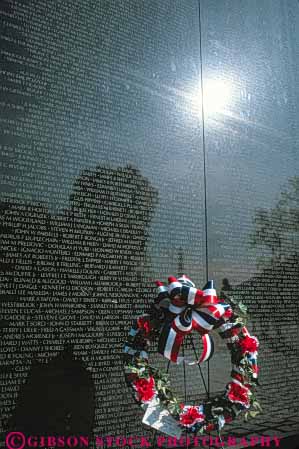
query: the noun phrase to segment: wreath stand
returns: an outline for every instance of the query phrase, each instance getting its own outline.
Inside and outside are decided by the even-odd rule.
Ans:
[[[209,367],[210,363],[208,359],[207,364],[207,385],[200,365],[200,364],[197,365],[199,370],[200,375],[205,392],[207,401],[210,399],[210,371]],[[184,396],[184,401],[187,402],[187,385],[186,366],[183,360],[183,374]],[[196,359],[199,357],[194,344],[193,335],[189,334],[186,339],[188,339]],[[154,428],[151,443],[151,447],[154,449],[158,449],[156,438],[158,431]],[[218,433],[218,437],[221,444],[220,448],[225,449],[222,441],[220,431]],[[185,352],[185,346],[186,342],[183,342],[182,348],[182,355],[184,358]],[[167,362],[166,370],[165,370],[168,375],[171,361]],[[190,446],[187,441],[185,448],[187,449],[191,449],[192,445]],[[187,433],[185,430],[185,434],[187,437]]]

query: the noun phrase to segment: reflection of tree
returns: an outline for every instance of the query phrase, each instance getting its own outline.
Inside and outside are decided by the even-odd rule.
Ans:
[[[52,215],[45,205],[28,203],[18,200],[5,201],[1,205],[2,212],[0,220],[1,233],[1,273],[3,284],[1,300],[4,307],[4,326],[3,345],[9,349],[3,364],[8,376],[13,375],[16,365],[29,366],[33,357],[39,360],[50,359],[58,353],[66,342],[74,343],[74,349],[94,371],[103,385],[109,378],[113,365],[117,365],[117,354],[121,351],[122,343],[135,308],[142,305],[140,295],[145,289],[145,273],[140,273],[140,267],[145,266],[149,226],[157,198],[157,193],[139,171],[129,166],[115,169],[100,167],[94,170],[86,170],[75,182],[69,208],[57,215]],[[115,391],[97,391],[98,400],[119,402],[121,394],[117,395],[114,383],[120,380],[116,371],[107,387]],[[116,410],[110,405],[102,416],[103,421],[112,426],[116,418]]]
[[[292,353],[295,347],[294,331],[297,332],[298,320],[298,294],[299,290],[298,279],[299,254],[298,247],[299,225],[299,209],[298,205],[299,191],[299,176],[290,179],[286,188],[281,194],[276,206],[271,209],[258,209],[254,218],[255,229],[251,236],[251,244],[257,248],[265,249],[263,256],[259,258],[260,273],[254,277],[234,288],[233,295],[249,305],[249,312],[254,329],[261,339],[268,343],[268,347],[274,350]]]
[[[280,198],[276,206],[271,209],[257,209],[255,219],[255,229],[251,236],[251,241],[252,245],[265,247],[269,249],[271,253],[272,264],[276,260],[280,260],[285,256],[293,252],[298,252],[298,243],[299,221],[299,209],[298,205],[299,197],[299,177],[295,176],[289,180],[287,189],[281,193]]]

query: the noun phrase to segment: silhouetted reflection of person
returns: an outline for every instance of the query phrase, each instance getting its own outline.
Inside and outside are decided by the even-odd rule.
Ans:
[[[223,278],[222,283],[221,289],[219,297],[223,300],[227,300],[232,293],[232,287],[230,284],[228,279],[227,278]]]
[[[20,390],[16,407],[9,423],[9,430],[23,431],[27,435],[77,435],[91,436],[94,424],[95,401],[94,396],[94,384],[90,373],[85,367],[82,361],[74,357],[72,345],[65,345],[64,349],[47,363],[33,362],[25,382]]]

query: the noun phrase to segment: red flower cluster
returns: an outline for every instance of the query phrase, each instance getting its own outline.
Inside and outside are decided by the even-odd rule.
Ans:
[[[199,407],[195,406],[186,406],[185,408],[185,412],[183,411],[180,415],[180,424],[181,424],[187,427],[191,427],[198,422],[200,422],[204,421],[205,416],[199,411]]]
[[[232,309],[230,307],[226,309],[223,315],[223,317],[228,318],[232,317],[233,313]]]
[[[228,399],[232,402],[237,402],[242,404],[247,408],[249,407],[250,403],[248,393],[248,389],[242,386],[237,384],[234,382],[230,382],[228,385],[229,388],[227,394]]]
[[[155,387],[155,382],[153,377],[149,377],[148,379],[144,378],[140,378],[133,382],[133,385],[137,393],[137,398],[139,401],[146,402],[150,401],[154,396],[156,392]]]
[[[151,331],[152,331],[152,327],[148,318],[149,317],[139,317],[137,321],[138,328],[142,330],[143,332],[144,337],[145,337],[149,336]]]
[[[254,337],[248,336],[246,335],[245,337],[239,340],[238,345],[241,349],[243,355],[244,354],[247,352],[256,352],[259,346],[257,339]]]
[[[232,375],[233,378],[242,383],[244,383],[244,376],[240,375],[242,374],[236,373],[234,372]]]

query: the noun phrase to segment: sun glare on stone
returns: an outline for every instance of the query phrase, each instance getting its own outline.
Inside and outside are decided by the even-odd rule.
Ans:
[[[226,81],[218,79],[207,79],[203,84],[203,107],[205,115],[211,115],[225,113],[231,103],[232,91],[230,84]],[[202,106],[202,102],[201,89],[199,88],[197,92],[192,95],[192,102],[194,107],[201,113]]]

